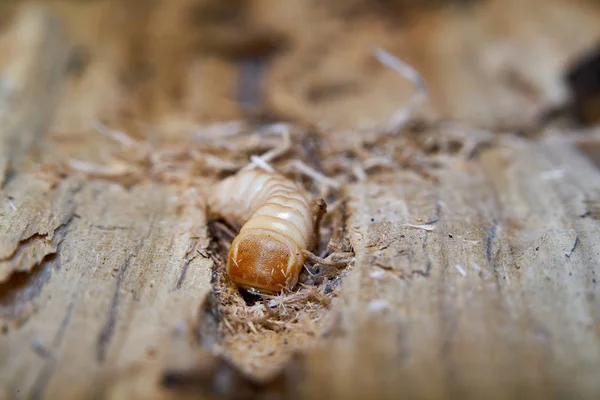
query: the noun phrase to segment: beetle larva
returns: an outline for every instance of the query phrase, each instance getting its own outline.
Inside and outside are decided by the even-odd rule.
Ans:
[[[297,184],[276,173],[254,170],[244,170],[220,182],[209,196],[208,203],[211,212],[236,228],[241,228],[238,236],[234,239],[229,253],[226,270],[230,278],[239,286],[264,292],[275,292],[295,286],[305,259],[304,252],[312,244],[314,231],[313,211],[308,196]]]

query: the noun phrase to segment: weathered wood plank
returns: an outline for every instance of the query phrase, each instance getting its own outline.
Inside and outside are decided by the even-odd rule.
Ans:
[[[535,142],[505,136],[471,160],[454,156],[440,157],[441,168],[427,169],[439,182],[409,169],[383,167],[367,180],[343,188],[349,198],[346,228],[356,252],[356,262],[330,285],[327,301],[312,303],[314,321],[299,311],[297,325],[268,330],[242,320],[231,330],[218,312],[220,297],[214,291],[213,261],[194,252],[210,243],[202,194],[218,175],[195,176],[170,184],[145,170],[160,145],[188,148],[197,123],[243,116],[246,111],[235,101],[235,88],[244,87],[243,65],[250,59],[267,68],[265,110],[296,120],[350,127],[346,132],[316,132],[308,156],[327,169],[326,157],[341,157],[349,169],[362,153],[378,153],[377,139],[360,148],[356,127],[383,122],[412,92],[412,86],[372,59],[367,49],[379,44],[413,65],[423,74],[432,92],[425,116],[458,118],[483,126],[525,128],[535,121],[542,106],[563,102],[566,91],[559,79],[566,61],[600,36],[599,12],[592,2],[488,0],[463,8],[380,10],[375,13],[367,2],[316,7],[314,2],[246,1],[234,12],[215,5],[211,12],[228,17],[222,26],[197,24],[210,2],[191,0],[127,3],[104,1],[78,3],[63,1],[22,9],[1,39],[0,137],[0,398],[178,398],[182,393],[165,389],[165,372],[191,370],[192,397],[211,393],[293,396],[312,398],[499,398],[597,397],[600,392],[600,299],[596,282],[600,249],[598,217],[600,174],[567,138],[550,138]],[[96,166],[133,164],[142,177],[124,186],[63,168],[74,159]],[[128,137],[96,132],[97,120],[127,131]],[[264,37],[281,38],[285,51],[279,52]],[[196,175],[203,175],[206,166],[191,164]],[[352,16],[337,9],[357,6]],[[246,304],[237,296],[235,306],[243,310]],[[219,41],[205,33],[219,31]],[[244,163],[245,153],[233,160]]]
[[[538,364],[555,390],[568,396],[581,395],[592,397],[599,389],[596,377],[600,366],[598,335],[597,288],[595,276],[598,272],[598,222],[592,218],[583,217],[586,212],[586,199],[595,197],[600,183],[597,169],[570,144],[563,139],[554,138],[544,141],[539,147],[521,143],[521,150],[510,155],[506,152],[493,164],[486,160],[486,168],[495,171],[510,159],[504,178],[494,182],[498,192],[508,194],[501,197],[504,204],[508,241],[513,253],[512,270],[516,279],[511,280],[520,286],[522,313],[529,333],[535,337],[539,349]]]
[[[152,373],[152,367],[165,357],[172,332],[179,325],[185,327],[194,322],[200,305],[210,286],[211,262],[197,255],[196,248],[207,245],[204,214],[193,190],[183,193],[154,185],[127,190],[115,184],[93,183],[84,187],[76,197],[76,217],[72,222],[55,258],[40,265],[33,274],[44,274],[45,280],[31,280],[21,289],[34,292],[30,299],[19,299],[19,289],[3,288],[4,329],[8,330],[1,343],[3,367],[0,373],[0,381],[8,383],[10,397],[42,396],[76,398],[87,397],[93,393],[107,395],[107,391],[120,379],[129,380],[131,391],[140,375]],[[145,376],[146,380],[136,389],[149,394],[154,391],[146,383],[158,379]],[[155,368],[154,376],[162,372]]]
[[[598,334],[597,289],[594,278],[598,268],[598,222],[585,217],[585,198],[596,191],[600,173],[564,139],[534,144],[510,138],[505,147],[483,153],[480,163],[455,162],[441,172],[439,187],[403,174],[381,176],[350,188],[352,216],[349,223],[358,263],[344,282],[336,312],[338,324],[306,359],[306,398],[361,397],[374,393],[386,398],[496,398],[570,396],[593,399],[600,389],[596,378],[600,371]],[[440,219],[431,231],[419,230],[402,224],[425,224],[438,205]],[[355,360],[360,360],[360,369],[355,368]]]
[[[56,99],[62,86],[69,46],[61,21],[48,8],[26,5],[16,14],[16,18],[8,31],[1,37],[0,50],[3,54],[0,60],[0,122],[2,126],[0,134],[0,188],[4,185],[21,161],[33,151],[40,152],[57,103]]]
[[[74,196],[81,185],[73,181],[66,181],[53,188],[48,182],[36,178],[36,174],[23,174],[12,180],[4,189],[0,190],[0,195],[4,200],[3,209],[3,217],[0,221],[0,234],[3,239],[0,245],[0,282],[5,282],[14,271],[28,272],[46,257],[56,253],[58,246],[64,238],[68,225],[74,216]]]

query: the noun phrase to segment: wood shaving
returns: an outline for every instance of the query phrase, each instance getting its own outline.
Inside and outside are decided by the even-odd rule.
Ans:
[[[402,224],[402,226],[409,227],[417,229],[423,229],[421,230],[431,231],[435,230],[435,226],[434,225],[426,224],[418,224],[404,223],[406,224]]]
[[[405,125],[414,118],[416,113],[428,97],[428,89],[422,77],[414,68],[382,49],[377,48],[372,51],[373,56],[381,63],[397,72],[398,74],[407,79],[415,85],[416,91],[409,101],[408,105],[400,108],[392,116],[383,130],[390,133],[396,133],[401,132]]]

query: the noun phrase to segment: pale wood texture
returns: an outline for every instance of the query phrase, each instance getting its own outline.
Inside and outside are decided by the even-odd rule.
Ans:
[[[359,257],[352,274],[344,280],[339,311],[342,321],[320,349],[308,354],[307,369],[310,396],[364,398],[377,391],[386,397],[427,398],[546,398],[554,396],[593,398],[600,389],[597,377],[600,372],[598,305],[598,221],[586,216],[586,197],[596,198],[600,176],[595,166],[560,139],[533,144],[509,137],[499,148],[485,152],[478,163],[458,163],[441,174],[439,186],[433,186],[410,174],[384,176],[351,188],[353,216],[349,222],[352,242]],[[405,222],[423,224],[434,215],[441,217],[431,232],[404,226]]]
[[[563,104],[569,97],[560,76],[570,60],[600,39],[600,9],[593,1],[489,0],[462,6],[403,2],[238,1],[233,10],[215,1],[99,1],[0,4],[0,271],[0,398],[207,398],[218,393],[227,398],[571,398],[594,399],[600,396],[600,178],[597,134],[546,128],[535,141],[505,130],[532,130],[545,107]],[[221,175],[246,163],[249,154],[273,147],[271,137],[232,134],[236,125],[205,126],[218,120],[288,118],[300,126],[321,124],[290,152],[312,166],[341,180],[336,213],[328,222],[341,238],[347,236],[355,252],[355,262],[313,293],[304,287],[300,293],[314,296],[303,309],[274,327],[240,317],[247,308],[240,296],[231,299],[219,278],[215,231],[209,229],[204,194]],[[427,81],[431,95],[420,115],[425,125],[421,147],[444,141],[448,132],[434,121],[440,118],[461,120],[453,129],[463,143],[483,137],[486,144],[467,157],[459,151],[438,155],[435,168],[401,160],[413,141],[401,134],[384,142],[356,129],[378,125],[409,99],[413,86],[374,61],[367,50],[379,45],[413,65]],[[357,166],[363,152],[391,158],[396,165],[371,171],[364,181],[335,169]],[[266,64],[263,98],[240,91],[245,74],[256,73],[247,60]],[[191,176],[160,168],[156,158],[166,148],[173,160],[190,163]],[[230,160],[205,153],[203,140],[229,151]],[[356,156],[341,167],[332,166],[350,153]],[[495,135],[476,133],[469,126],[485,127]],[[227,150],[245,144],[238,155]]]

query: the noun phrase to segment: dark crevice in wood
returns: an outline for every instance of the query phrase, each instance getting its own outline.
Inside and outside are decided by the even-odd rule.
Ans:
[[[196,335],[195,337],[198,344],[209,351],[213,351],[222,341],[222,333],[219,327],[222,321],[222,315],[220,307],[220,300],[214,292],[211,292],[206,298],[203,303],[200,310],[199,320],[196,326]]]
[[[53,375],[55,366],[58,361],[57,355],[62,344],[66,330],[70,323],[75,303],[72,299],[68,306],[64,316],[48,350],[48,357],[46,357],[46,363],[36,378],[35,382],[32,387],[31,399],[40,399],[44,398],[44,394],[48,383]],[[77,215],[74,211],[68,221],[58,229],[55,235],[64,235],[57,246],[57,252],[48,256],[48,260],[41,264],[38,268],[49,269],[47,277],[39,287],[35,296],[39,295],[43,287],[50,278],[52,269],[58,271],[62,270],[62,260],[61,255],[63,243],[69,231],[70,225]],[[31,272],[28,276],[28,280],[32,281]],[[33,348],[35,342],[31,342]]]
[[[565,253],[565,256],[568,258],[570,258],[573,253],[576,249],[579,243],[579,238],[578,235],[575,239],[574,243],[572,247],[568,253]]]
[[[185,260],[181,263],[183,264],[181,271],[181,273],[176,285],[175,289],[177,290],[181,289],[189,268],[190,260]]]
[[[116,286],[110,308],[109,316],[107,321],[104,325],[97,340],[96,351],[96,360],[100,363],[104,362],[106,358],[106,353],[107,347],[113,335],[116,322],[116,313],[118,308],[121,289],[121,285],[124,275],[129,267],[131,262],[131,257],[128,257],[125,262],[120,268],[116,278],[117,280]]]
[[[209,258],[209,256],[202,253],[197,247],[199,239],[198,237],[191,237],[188,242],[187,250],[182,261],[180,266],[181,272],[176,284],[174,290],[179,290],[181,289],[186,277],[189,270],[190,263],[195,259],[198,254],[205,258]]]
[[[54,337],[50,351],[50,357],[47,357],[47,362],[38,375],[33,386],[31,394],[31,399],[40,399],[44,398],[44,393],[49,382],[54,373],[54,371],[57,361],[57,354],[62,344],[66,330],[71,320],[72,314],[74,308],[75,302],[71,301],[68,306],[65,315],[62,320],[58,330]]]
[[[431,259],[427,250],[427,248],[429,237],[429,233],[425,231],[425,237],[423,241],[422,248],[424,254],[426,258],[426,260],[425,265],[423,269],[412,270],[410,275],[421,275],[422,277],[429,278],[430,276],[432,264]]]
[[[493,259],[494,255],[492,254],[493,250],[494,240],[495,242],[498,226],[497,221],[493,221],[492,225],[486,232],[486,243],[485,250],[486,258],[490,266],[494,269],[494,264]]]
[[[221,300],[216,288],[224,272],[225,265],[223,260],[227,258],[222,242],[228,234],[219,229],[219,224],[212,220],[208,222],[209,245],[207,252],[213,262],[211,279],[212,291],[205,299],[200,311],[198,322],[196,326],[196,339],[198,344],[209,351],[214,350],[215,346],[222,342],[222,333],[219,327],[223,317],[221,307]]]
[[[456,343],[457,330],[459,323],[459,316],[460,310],[455,303],[456,292],[450,289],[448,282],[452,279],[449,275],[451,266],[448,259],[448,255],[449,251],[447,247],[441,245],[439,256],[440,273],[436,277],[436,285],[438,289],[437,300],[438,322],[440,331],[444,332],[439,349],[439,357],[444,378],[445,389],[449,398],[460,398],[464,397],[459,379],[460,373],[457,368],[453,358],[454,350]]]
[[[35,246],[39,242],[47,242],[49,237],[53,232],[44,233],[40,233],[36,232],[20,241],[12,254],[7,257],[0,260],[0,262],[4,262],[9,261],[14,258],[18,256],[23,249],[31,246]]]
[[[23,316],[22,314],[27,304],[39,296],[43,288],[49,280],[52,274],[53,266],[55,255],[47,255],[41,263],[28,272],[18,272],[13,274],[9,280],[0,285],[0,317],[3,319],[20,321]]]
[[[45,286],[51,278],[53,270],[61,271],[61,261],[60,254],[64,241],[69,233],[69,229],[76,214],[73,213],[67,221],[59,226],[54,232],[53,240],[56,246],[56,251],[45,255],[40,262],[29,271],[20,271],[12,274],[8,281],[0,283],[0,317],[15,320],[21,324],[25,322],[21,320],[23,316],[22,313],[28,303],[37,298],[40,294]],[[47,235],[34,234],[20,243],[34,242],[37,240],[46,240]]]
[[[31,348],[36,355],[43,359],[47,359],[54,356],[53,352],[48,348],[42,344],[39,340],[35,338],[31,340]]]
[[[103,363],[106,359],[107,349],[112,339],[114,334],[121,293],[121,286],[126,273],[130,266],[132,261],[137,255],[144,244],[145,239],[149,236],[149,233],[145,237],[141,239],[120,268],[116,277],[116,285],[111,304],[108,319],[101,330],[96,342],[96,359],[99,363]],[[149,232],[153,224],[149,223]]]
[[[427,257],[426,263],[424,269],[420,270],[412,270],[411,273],[413,275],[420,275],[426,278],[428,278],[430,276],[431,268],[432,264],[430,259],[428,258]]]

